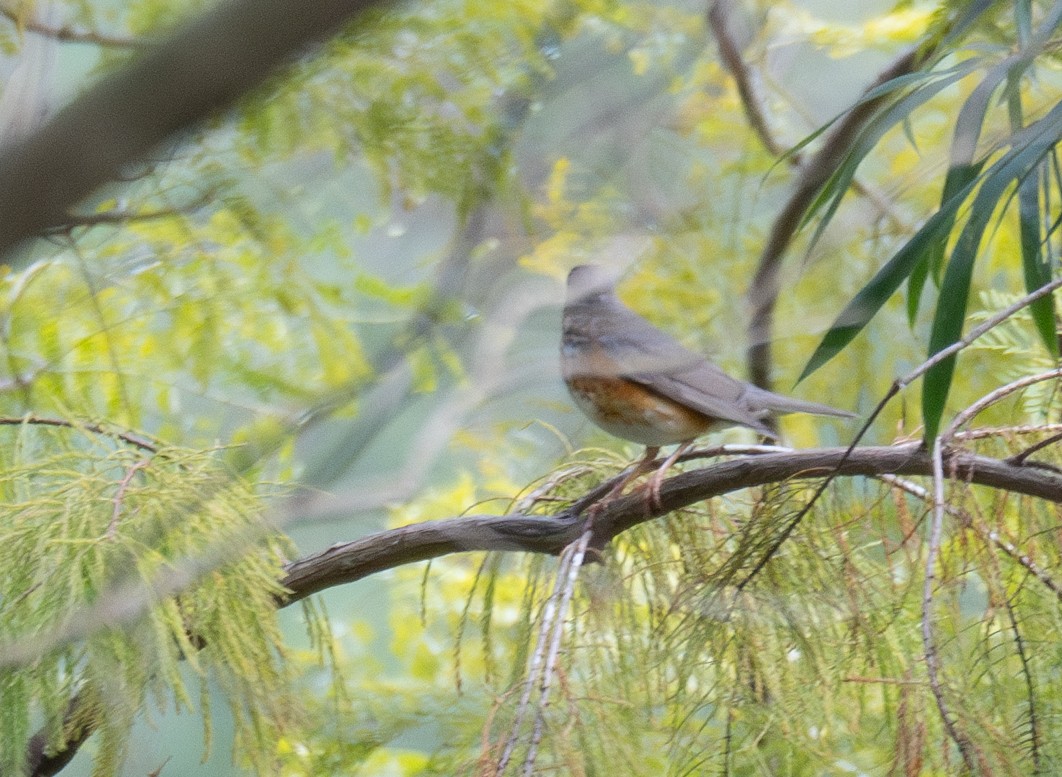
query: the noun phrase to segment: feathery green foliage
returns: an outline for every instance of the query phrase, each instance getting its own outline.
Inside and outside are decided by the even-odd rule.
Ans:
[[[214,681],[227,691],[236,719],[239,752],[251,759],[259,759],[291,721],[294,709],[276,621],[276,599],[284,593],[278,583],[285,544],[264,519],[261,499],[220,465],[218,454],[147,443],[134,446],[114,433],[72,424],[68,427],[45,426],[28,417],[23,424],[3,427],[0,552],[0,733],[4,773],[18,774],[33,721],[45,719],[50,745],[61,743],[82,724],[99,728],[101,745],[96,761],[96,774],[112,774],[121,760],[130,723],[149,703],[180,709],[192,707],[200,690],[188,683],[193,676]],[[63,722],[74,695],[86,701],[77,720]]]

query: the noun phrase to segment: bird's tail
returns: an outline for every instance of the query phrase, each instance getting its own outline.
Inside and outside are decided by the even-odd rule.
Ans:
[[[850,418],[855,418],[856,414],[826,405],[777,394],[757,388],[755,394],[749,398],[751,405],[758,409],[781,414],[799,412],[820,415]]]

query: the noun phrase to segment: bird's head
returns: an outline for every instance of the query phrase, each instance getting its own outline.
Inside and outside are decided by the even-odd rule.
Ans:
[[[567,281],[567,300],[568,304],[579,302],[600,295],[614,293],[617,277],[616,273],[609,268],[596,264],[585,264],[574,267],[569,273]]]

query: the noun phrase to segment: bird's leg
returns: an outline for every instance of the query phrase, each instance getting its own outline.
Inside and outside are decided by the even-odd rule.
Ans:
[[[593,514],[600,510],[603,506],[619,496],[628,484],[633,480],[648,470],[659,452],[659,446],[647,446],[644,456],[606,495],[596,502],[592,508]]]
[[[628,483],[649,469],[659,452],[659,447],[648,446],[642,459],[634,465],[629,473],[625,476],[602,497],[591,505],[587,512],[587,519],[592,527],[598,514],[607,504],[620,495]],[[609,544],[607,540],[591,537],[584,563],[592,563],[602,560],[604,548]]]
[[[666,472],[677,460],[680,456],[692,446],[694,440],[689,440],[680,444],[676,449],[653,474],[646,484],[648,504],[651,510],[655,512],[662,510],[660,498],[660,488]]]

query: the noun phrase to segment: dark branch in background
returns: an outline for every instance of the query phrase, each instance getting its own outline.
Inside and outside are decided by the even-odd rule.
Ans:
[[[63,223],[48,231],[65,232],[76,227],[90,227],[104,225],[124,224],[134,222],[147,221],[171,217],[188,215],[209,203],[216,197],[217,191],[210,190],[183,205],[151,210],[129,210],[122,208],[115,208],[94,213],[78,214],[70,214]]]
[[[0,417],[0,426],[11,426],[36,425],[87,431],[101,436],[112,437],[139,449],[153,453],[158,452],[158,445],[135,434],[109,429],[100,424],[76,422],[60,418],[56,418],[27,415],[20,417]]]
[[[0,5],[0,16],[5,17],[15,24],[16,28],[54,39],[63,42],[84,43],[111,48],[120,48],[137,49],[150,45],[147,41],[127,37],[115,36],[89,30],[80,30],[67,25],[53,27],[40,22],[32,18],[23,18],[16,12]]]
[[[795,187],[773,224],[748,293],[752,316],[749,328],[749,350],[747,360],[749,381],[766,389],[771,387],[771,342],[781,263],[805,214],[818,193],[843,161],[857,135],[876,111],[889,97],[884,95],[874,99],[861,102],[840,120],[826,136],[820,149],[802,168]],[[864,94],[898,77],[912,72],[928,58],[925,52],[915,49],[902,55],[880,74]]]
[[[761,97],[757,94],[751,68],[745,60],[741,48],[735,39],[730,22],[733,6],[732,0],[717,0],[709,6],[707,19],[718,46],[720,57],[724,66],[734,80],[746,119],[765,149],[774,156],[781,156],[786,149],[774,137],[765,114]],[[883,196],[858,180],[853,180],[851,184],[853,190],[872,204],[882,218],[886,218],[894,229],[910,229],[897,215]],[[793,152],[784,158],[790,166],[799,170],[805,163],[804,155],[799,152]]]
[[[44,728],[37,731],[31,738],[27,746],[26,774],[35,777],[51,777],[66,767],[95,729],[90,718],[86,715],[89,702],[83,689],[71,698],[63,722],[66,739],[64,747],[52,753],[47,751],[48,733]]]
[[[732,34],[729,22],[733,6],[730,0],[716,0],[709,7],[707,19],[717,43],[723,64],[734,80],[747,121],[765,148],[773,155],[780,156],[785,149],[775,141],[763,112],[761,100],[755,93],[750,70],[744,60],[742,52]],[[792,160],[794,164],[799,164],[799,157],[795,154]]]
[[[135,57],[128,66],[107,77],[67,106],[31,136],[0,151],[0,257],[26,240],[69,221],[68,210],[102,184],[120,177],[123,165],[142,157],[163,141],[232,106],[242,96],[262,83],[276,68],[304,51],[309,45],[335,32],[344,22],[382,0],[318,0],[308,3],[297,0],[232,0],[178,28],[172,35]],[[17,268],[29,259],[7,257],[7,263]]]
[[[290,594],[276,604],[283,608],[326,589],[356,581],[385,570],[459,552],[498,551],[557,554],[583,534],[586,517],[570,508],[555,515],[478,515],[414,524],[341,544],[289,564],[282,583]],[[896,446],[860,448],[850,452],[842,448],[768,453],[731,460],[673,476],[662,483],[659,509],[649,510],[643,493],[633,493],[605,505],[594,518],[594,539],[604,543],[635,526],[709,498],[742,489],[797,479],[817,478],[829,473],[845,476],[931,476],[932,458],[917,442]],[[947,455],[946,474],[958,482],[976,484],[1062,503],[1062,475],[1008,461],[956,452]],[[33,737],[27,757],[27,773],[33,777],[51,777],[63,767],[92,732],[90,722],[72,732],[69,741],[47,755],[42,747],[48,736],[42,730]],[[80,697],[75,695],[68,713],[69,720],[91,720],[80,716]],[[593,491],[599,495],[612,484],[604,483]],[[586,499],[575,503],[585,510]]]

